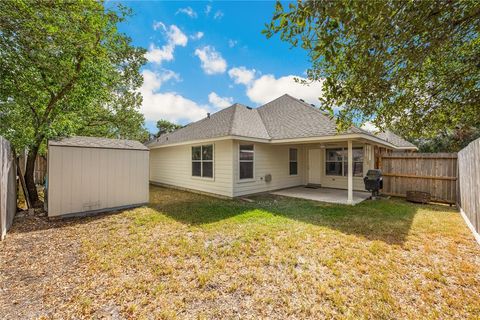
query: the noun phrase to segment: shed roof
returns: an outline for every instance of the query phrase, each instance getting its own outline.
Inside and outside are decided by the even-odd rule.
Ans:
[[[49,146],[75,147],[92,148],[114,149],[135,150],[149,150],[147,147],[138,141],[132,140],[118,139],[114,139],[94,137],[76,136],[54,140],[49,140]]]

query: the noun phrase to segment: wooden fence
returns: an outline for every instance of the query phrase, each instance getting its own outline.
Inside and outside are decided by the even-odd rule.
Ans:
[[[477,237],[480,232],[480,139],[477,139],[469,144],[466,148],[462,149],[458,154],[459,176],[458,190],[459,195],[459,199],[458,203],[463,215],[468,219],[471,225],[470,227],[476,231]]]
[[[390,154],[383,154],[379,160],[379,166],[382,171],[384,178],[383,194],[405,197],[407,191],[421,191],[430,193],[433,201],[451,204],[456,204],[457,200],[457,153],[392,153]]]
[[[17,202],[16,170],[16,164],[15,157],[10,145],[9,141],[0,136],[0,240],[4,239],[8,230],[12,224],[14,216],[16,212]]]
[[[37,156],[34,171],[34,180],[35,184],[44,184],[45,179],[47,170],[47,161],[45,157],[38,155]]]
[[[46,157],[39,155],[38,154],[35,162],[34,173],[34,183],[37,184],[43,184],[45,181],[46,174],[47,170],[47,161]],[[26,157],[27,155],[25,151],[24,153],[19,156],[19,165],[21,169],[22,172],[25,172],[26,164]]]

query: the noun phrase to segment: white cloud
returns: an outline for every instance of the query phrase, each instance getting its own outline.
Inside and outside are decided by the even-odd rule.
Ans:
[[[145,55],[148,61],[160,64],[164,61],[170,61],[174,58],[173,54],[176,46],[180,46],[184,47],[187,45],[188,39],[186,35],[175,25],[170,25],[168,29],[163,23],[159,22],[155,22],[153,26],[156,31],[160,28],[166,33],[167,43],[161,47],[157,47],[154,43],[150,44],[149,49]]]
[[[155,31],[159,29],[160,28],[161,28],[165,31],[166,31],[166,27],[164,23],[160,22],[156,22],[156,20],[153,24],[153,28]]]
[[[192,18],[197,18],[198,15],[197,14],[191,7],[184,7],[186,8],[181,8],[177,10],[176,14],[183,13],[181,14],[185,14]]]
[[[380,131],[378,127],[371,122],[370,121],[366,121],[368,122],[363,123],[361,127],[361,129],[363,129],[370,132],[374,133],[378,133]]]
[[[207,4],[205,8],[205,14],[208,16],[211,11],[212,7],[211,5]]]
[[[169,31],[167,35],[169,42],[175,44],[173,45],[182,46],[186,46],[188,39],[186,35],[176,26],[175,25],[171,25]]]
[[[254,79],[256,73],[256,69],[248,69],[243,66],[239,67],[237,67],[233,68],[228,71],[229,76],[233,79],[236,84],[240,84],[249,85]]]
[[[200,105],[193,101],[175,92],[166,92],[162,93],[158,91],[163,83],[178,76],[174,72],[169,71],[162,73],[154,72],[150,70],[144,70],[142,74],[144,78],[144,82],[142,86],[139,90],[143,97],[141,111],[144,115],[147,121],[156,121],[160,119],[166,119],[173,122],[180,123],[195,121],[205,117],[208,112],[212,112],[208,106]]]
[[[231,106],[233,103],[233,98],[231,97],[221,97],[217,94],[215,92],[211,92],[208,96],[209,102],[213,105],[218,108],[225,108]]]
[[[175,71],[165,69],[160,72],[156,72],[146,69],[142,73],[143,79],[144,77],[144,82],[142,88],[149,91],[155,91],[159,89],[163,83],[173,79],[173,80],[180,81],[180,75],[174,72]]]
[[[154,44],[150,44],[149,49],[145,55],[146,59],[150,62],[152,62],[160,64],[164,61],[169,61],[173,60],[173,58],[174,46],[170,45],[166,45],[161,48],[156,47]]]
[[[203,38],[204,34],[203,32],[198,32],[194,34],[189,37],[193,40],[198,40],[202,38]]]
[[[322,94],[322,82],[314,82],[308,85],[306,85],[296,82],[294,78],[304,79],[303,78],[290,75],[276,78],[272,75],[264,75],[250,83],[247,87],[247,95],[250,99],[252,101],[259,104],[263,104],[273,100],[284,94],[289,94],[297,98],[302,99],[309,103],[318,104],[319,103],[318,99]]]
[[[231,39],[229,39],[228,42],[228,46],[231,48],[235,47],[237,45],[238,41]]]
[[[217,10],[214,15],[213,18],[216,19],[221,19],[224,15],[224,13],[222,11],[218,10]]]
[[[201,62],[201,66],[206,74],[210,74],[225,73],[227,66],[227,64],[225,60],[218,51],[216,51],[214,47],[208,46],[204,46],[206,47],[201,48],[195,50],[195,55],[198,56]]]

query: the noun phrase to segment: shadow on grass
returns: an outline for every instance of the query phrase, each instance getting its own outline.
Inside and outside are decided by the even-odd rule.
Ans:
[[[254,202],[250,203],[238,199],[230,200],[224,200],[177,190],[157,187],[151,187],[151,199],[150,207],[182,223],[190,225],[199,225],[212,223],[257,210],[267,213],[293,220],[340,231],[345,234],[361,236],[370,240],[379,240],[391,244],[403,244],[409,232],[418,207],[399,199],[395,200],[366,201],[354,206],[323,203],[307,200],[277,196],[267,194],[250,197]]]
[[[61,219],[49,220],[48,217],[33,216],[17,217],[15,218],[11,229],[8,231],[7,236],[16,233],[24,233],[41,231],[51,229],[59,228],[72,227],[76,225],[87,224],[93,221],[105,219],[105,218],[122,213],[124,211],[112,211],[110,212],[98,213],[98,214],[81,217],[72,217]]]
[[[254,202],[247,202],[239,199],[225,200],[198,194],[166,188],[150,186],[150,208],[181,223],[191,225],[201,225],[213,223],[252,212],[256,210],[260,215],[264,213],[296,221],[337,230],[345,234],[357,235],[370,240],[379,240],[391,244],[403,244],[411,228],[413,219],[419,207],[401,200],[390,200],[366,201],[354,206],[324,203],[307,200],[277,196],[267,194],[250,197]],[[55,228],[61,228],[88,223],[121,213],[123,211],[116,211],[83,218],[72,218],[50,221],[46,218],[32,217],[26,217],[15,221],[11,231],[18,233],[37,231]],[[241,219],[237,223],[244,223]]]
[[[190,225],[199,225],[217,222],[223,220],[246,213],[254,208],[251,203],[238,200],[222,199],[189,192],[155,186],[150,186],[150,202],[149,207],[166,215],[182,223]]]

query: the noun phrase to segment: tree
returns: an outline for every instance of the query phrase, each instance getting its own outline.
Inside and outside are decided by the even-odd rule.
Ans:
[[[157,136],[159,136],[163,134],[172,132],[178,129],[182,128],[182,126],[171,122],[167,120],[163,119],[161,119],[157,121],[157,127],[159,131],[158,132]]]
[[[268,38],[278,33],[282,40],[307,50],[312,65],[307,72],[308,81],[323,81],[322,107],[333,113],[333,108],[340,108],[337,118],[340,129],[344,129],[352,123],[370,120],[379,128],[390,127],[403,134],[413,134],[417,137],[431,137],[442,130],[473,126],[480,124],[480,2],[476,0],[454,1],[424,0],[420,1],[374,0],[370,1],[331,0],[300,1],[285,8],[278,1],[272,20],[263,31]]]
[[[480,124],[478,128],[472,127],[466,127],[456,128],[453,130],[445,130],[441,131],[438,135],[432,138],[428,139],[418,139],[413,138],[409,139],[418,146],[420,152],[457,152],[464,148],[471,142],[476,139],[480,138]]]
[[[141,103],[141,96],[136,90],[144,81],[138,69],[145,63],[144,49],[131,46],[131,39],[118,31],[117,24],[127,18],[131,11],[122,6],[108,11],[100,1],[27,1],[18,0],[14,1],[0,1],[0,134],[9,139],[18,150],[28,149],[25,179],[32,203],[40,205],[33,178],[35,158],[48,139],[78,134],[141,139],[147,135],[143,126],[144,120],[138,109]]]

